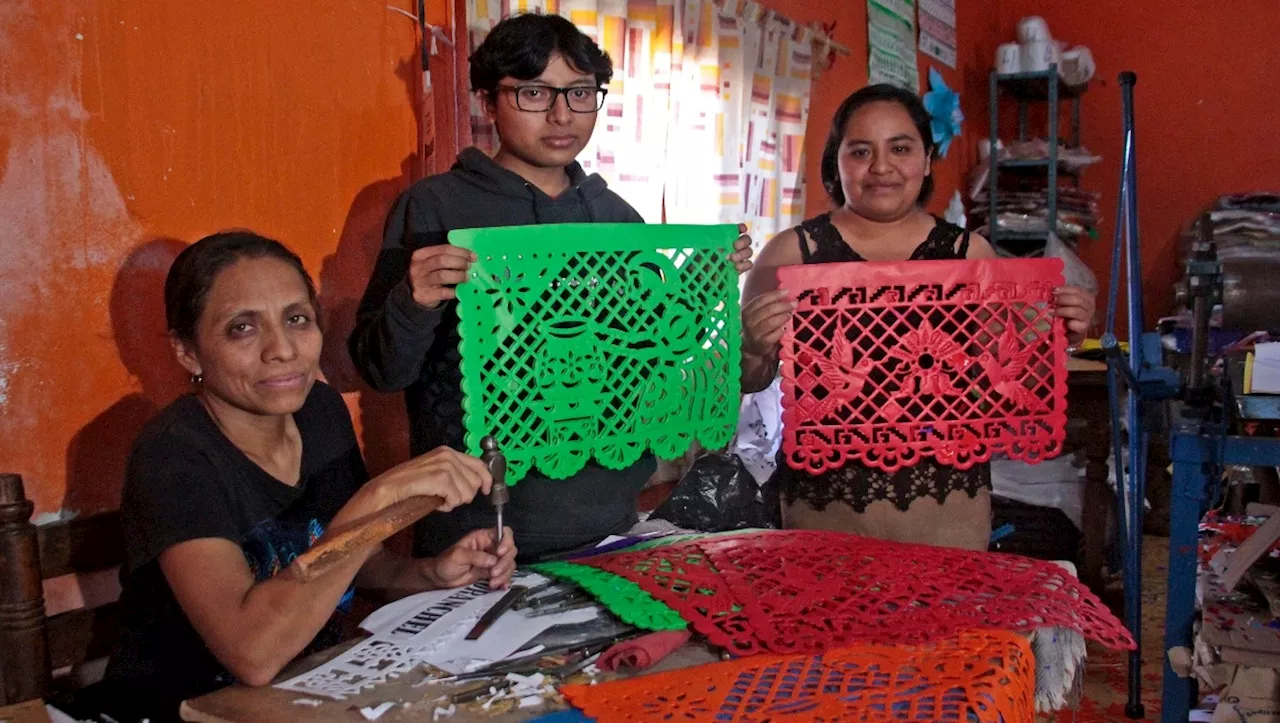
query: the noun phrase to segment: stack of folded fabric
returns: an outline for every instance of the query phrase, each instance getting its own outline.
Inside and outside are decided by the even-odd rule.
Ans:
[[[1280,257],[1280,194],[1253,193],[1222,196],[1206,211],[1209,215],[1213,237],[1220,259],[1244,252],[1271,252]],[[1180,238],[1181,257],[1186,258],[1189,254],[1191,244],[1198,235],[1199,216],[1185,228]]]
[[[997,228],[1002,231],[1025,233],[1045,233],[1048,225],[1048,192],[1047,175],[1041,172],[1021,174],[1004,173],[1000,175],[997,199]],[[1070,244],[1082,237],[1095,237],[1100,219],[1099,195],[1071,185],[1065,174],[1058,177],[1056,234]],[[975,167],[970,177],[969,188],[972,225],[985,235],[990,235],[988,180],[990,168],[984,148],[983,158]],[[1049,144],[1043,139],[1013,142],[996,149],[1001,161],[1046,161],[1049,155]],[[1062,171],[1075,173],[1101,160],[1085,148],[1059,145],[1058,164]]]
[[[1222,196],[1188,222],[1180,236],[1178,256],[1183,266],[1190,259],[1192,243],[1198,238],[1203,217],[1207,214],[1218,260],[1222,263],[1224,272],[1238,275],[1245,271],[1244,278],[1235,278],[1237,292],[1247,294],[1257,287],[1258,293],[1273,288],[1274,273],[1280,273],[1280,194],[1255,192]],[[1216,305],[1211,316],[1210,355],[1217,356],[1242,339],[1251,344],[1253,332],[1266,330],[1258,328],[1244,328],[1239,320],[1224,319],[1221,305]],[[1179,303],[1175,315],[1161,319],[1159,325],[1167,348],[1183,353],[1190,352],[1192,317],[1187,305]],[[1176,292],[1181,295],[1185,292],[1186,278],[1176,281]]]
[[[1036,233],[1045,232],[1048,224],[1048,202],[1047,193],[1042,182],[1039,188],[1032,184],[1025,184],[1017,190],[1001,190],[997,198],[997,224],[1000,231]],[[1057,223],[1057,235],[1072,244],[1082,237],[1095,237],[1100,219],[1098,194],[1070,187],[1060,187],[1058,192]],[[988,196],[985,190],[974,200],[975,205],[971,215],[975,223],[980,224],[980,233],[990,236],[988,219],[989,211]]]

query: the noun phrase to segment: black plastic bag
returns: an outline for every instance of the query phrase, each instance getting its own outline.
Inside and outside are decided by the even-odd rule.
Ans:
[[[650,515],[649,519],[663,519],[681,528],[706,532],[717,532],[748,528],[781,529],[781,507],[776,479],[772,479],[763,486],[759,485],[737,455],[730,453],[711,453],[698,458],[677,484],[668,498]]]

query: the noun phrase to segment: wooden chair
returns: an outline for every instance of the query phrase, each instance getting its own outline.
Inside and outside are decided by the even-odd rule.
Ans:
[[[42,582],[66,575],[100,573],[117,568],[124,560],[122,536],[118,512],[36,526],[30,523],[33,505],[25,496],[21,476],[14,474],[0,474],[0,705],[49,696],[57,674],[57,684],[74,686],[89,681],[78,681],[75,674],[83,668],[104,661],[115,642],[118,627],[115,599],[91,601],[90,606],[46,616]]]

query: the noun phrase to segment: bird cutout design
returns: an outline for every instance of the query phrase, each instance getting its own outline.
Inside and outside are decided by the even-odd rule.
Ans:
[[[846,407],[860,396],[874,364],[870,357],[865,356],[855,363],[853,346],[849,343],[847,327],[839,326],[829,347],[830,355],[808,354],[809,362],[818,367],[822,386],[829,391],[827,396],[817,402],[811,412],[811,418],[817,420],[828,418],[833,413]]]
[[[1024,385],[1023,376],[1028,362],[1035,350],[1032,346],[1022,343],[1011,326],[1007,326],[997,345],[997,356],[993,357],[990,351],[985,351],[979,356],[978,360],[991,387],[998,393],[1010,400],[1018,407],[1034,412],[1046,411],[1046,405]]]
[[[1066,404],[1065,329],[1043,312],[1052,304],[1052,289],[1063,282],[1061,259],[972,260],[836,263],[779,267],[779,284],[792,291],[798,303],[781,343],[782,447],[790,468],[812,474],[835,470],[854,462],[892,474],[928,457],[963,470],[999,454],[1033,464],[1059,454],[1063,442]],[[831,334],[837,326],[842,340]],[[1011,330],[993,321],[1004,320]]]

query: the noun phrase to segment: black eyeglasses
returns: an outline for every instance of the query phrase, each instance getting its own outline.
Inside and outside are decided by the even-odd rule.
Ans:
[[[558,97],[563,94],[570,111],[577,113],[592,113],[600,110],[607,92],[605,88],[586,86],[580,86],[564,88],[545,85],[529,84],[530,85],[498,86],[498,90],[514,93],[518,110],[529,112],[547,112],[553,109]]]

